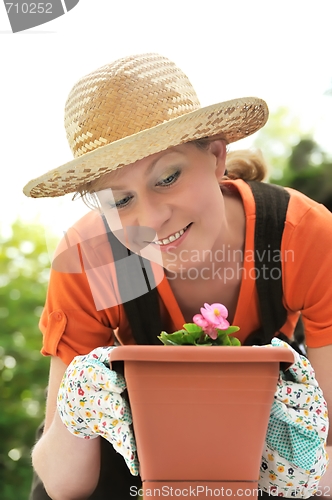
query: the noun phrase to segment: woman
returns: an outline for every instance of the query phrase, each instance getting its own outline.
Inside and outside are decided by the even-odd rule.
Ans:
[[[66,104],[65,125],[74,160],[30,182],[23,191],[31,197],[58,196],[71,192],[79,192],[86,202],[97,208],[77,222],[60,244],[54,261],[46,304],[40,323],[44,337],[43,354],[52,356],[44,433],[33,451],[33,464],[52,498],[67,499],[88,498],[96,488],[100,470],[100,439],[82,440],[71,434],[63,425],[56,408],[58,389],[67,366],[75,356],[88,353],[96,347],[113,345],[115,330],[117,340],[125,345],[135,343],[122,303],[145,293],[146,285],[140,281],[131,283],[126,297],[120,296],[105,224],[127,248],[152,262],[163,327],[168,331],[179,329],[197,313],[204,302],[224,304],[229,310],[229,322],[240,326],[239,338],[242,342],[262,325],[255,285],[254,259],[255,203],[247,180],[262,180],[264,173],[263,160],[246,153],[229,155],[226,174],[226,145],[255,132],[265,124],[269,113],[263,100],[255,98],[239,99],[202,108],[188,79],[172,62],[156,54],[144,54],[122,59],[97,70],[83,78],[73,87]],[[290,338],[301,311],[303,318],[309,357],[328,404],[332,407],[332,390],[329,382],[332,363],[332,301],[331,274],[332,216],[326,209],[299,193],[289,190],[290,196],[279,258],[282,262],[283,300],[288,315],[281,331]]]

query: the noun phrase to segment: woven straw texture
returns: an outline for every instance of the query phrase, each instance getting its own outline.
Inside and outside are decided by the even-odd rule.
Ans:
[[[65,125],[68,141],[75,159],[29,182],[24,189],[25,195],[33,197],[55,197],[76,191],[78,187],[116,169],[173,146],[204,137],[216,136],[231,143],[255,132],[265,124],[268,116],[267,105],[263,100],[251,97],[233,100],[202,108],[191,84],[187,77],[173,62],[157,54],[145,54],[124,58],[104,66],[82,78],[71,90],[65,106]]]

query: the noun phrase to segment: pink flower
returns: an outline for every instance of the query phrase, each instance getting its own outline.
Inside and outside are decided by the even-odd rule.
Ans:
[[[217,329],[225,330],[229,327],[229,323],[226,319],[228,314],[226,307],[221,304],[217,303],[211,305],[204,303],[205,308],[201,308],[201,314],[196,314],[193,318],[194,323],[202,328],[204,332],[208,335],[214,340],[217,338],[218,334]]]
[[[209,325],[219,329],[224,330],[229,327],[229,323],[226,319],[228,315],[228,311],[226,307],[222,304],[216,303],[210,305],[205,303],[203,308],[200,309],[202,317],[207,321]]]
[[[237,346],[241,345],[240,340],[234,337],[229,338],[235,331],[239,330],[239,327],[231,327],[227,320],[228,312],[227,308],[223,305],[219,303],[210,304],[206,303],[200,310],[200,314],[193,315],[193,323],[184,324],[182,329],[171,334],[169,334],[163,331],[158,337],[164,345],[170,345],[174,344],[181,345],[202,345]]]
[[[196,314],[193,318],[193,322],[197,325],[203,328],[203,329],[207,327],[209,324],[207,320],[205,320],[201,314]]]
[[[218,335],[216,327],[212,325],[200,314],[196,314],[193,318],[193,322],[197,325],[201,327],[203,329],[204,333],[208,335],[214,340],[216,339]]]

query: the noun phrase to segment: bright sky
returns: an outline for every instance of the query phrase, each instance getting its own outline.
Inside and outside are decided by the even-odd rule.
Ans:
[[[1,103],[0,135],[2,152],[1,169],[2,192],[0,203],[2,228],[18,216],[28,221],[39,214],[41,221],[50,227],[63,231],[79,216],[86,211],[81,201],[71,202],[68,197],[58,199],[34,200],[26,198],[22,192],[23,185],[31,179],[70,160],[72,156],[67,144],[63,124],[64,103],[73,84],[82,76],[102,65],[127,55],[145,52],[158,52],[172,59],[189,76],[203,106],[233,98],[254,95],[266,100],[271,110],[281,105],[290,107],[292,115],[299,116],[304,129],[313,129],[318,142],[331,152],[332,112],[332,96],[323,95],[332,84],[331,35],[332,1],[328,0],[309,1],[305,0],[203,0],[163,0],[80,0],[79,4],[67,14],[49,23],[25,32],[12,34],[3,3],[0,3]],[[251,143],[238,142],[238,147],[243,148]]]

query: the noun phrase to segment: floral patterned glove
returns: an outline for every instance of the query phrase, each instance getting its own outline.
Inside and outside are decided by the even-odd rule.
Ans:
[[[124,458],[130,471],[134,475],[138,475],[138,462],[136,454],[136,447],[133,432],[130,426],[132,422],[131,412],[127,401],[120,395],[126,387],[125,381],[123,376],[109,369],[109,355],[113,347],[101,347],[91,351],[88,355],[75,357],[66,370],[59,389],[57,404],[60,418],[70,432],[81,438],[90,439],[101,436],[110,442],[113,446]]]
[[[315,378],[314,370],[308,360],[294,351],[291,346],[275,337],[271,342],[272,346],[283,347],[293,350],[295,361],[289,370],[295,381],[286,381],[283,372],[280,372],[275,398],[271,411],[260,471],[259,487],[263,490],[274,495],[296,498],[307,498],[313,495],[317,490],[319,482],[327,467],[328,459],[325,449],[328,431],[328,421],[327,406],[322,393]]]

